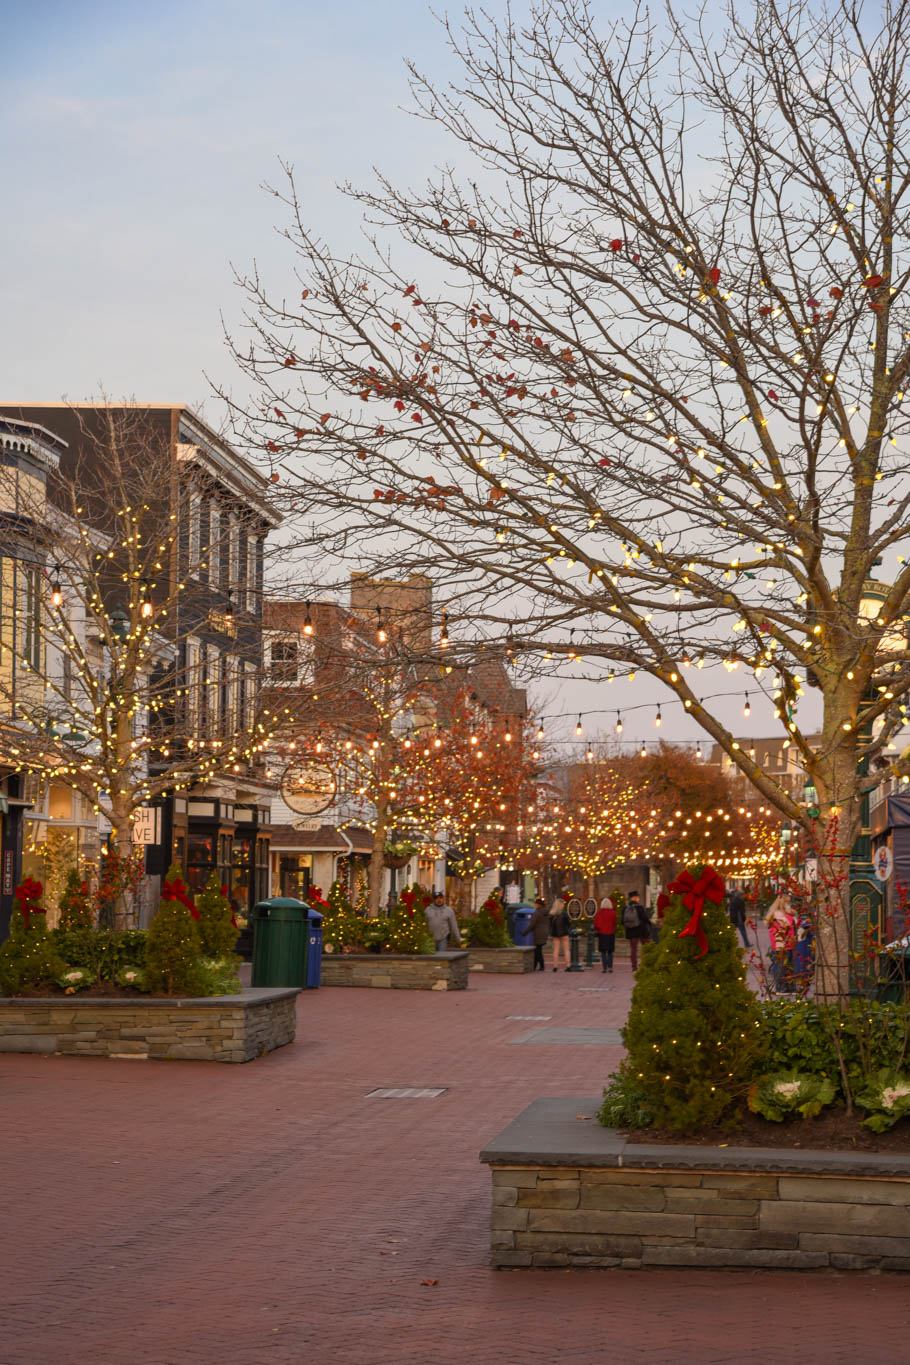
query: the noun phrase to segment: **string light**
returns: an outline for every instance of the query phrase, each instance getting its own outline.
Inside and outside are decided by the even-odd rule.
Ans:
[[[617,735],[623,733],[623,724],[620,712],[617,711],[617,717],[614,729]]]
[[[662,724],[662,717],[660,708],[658,705],[657,711],[654,722],[655,728],[660,728]]]
[[[386,643],[388,638],[387,633],[384,626],[381,606],[377,605],[375,609],[377,620],[377,638],[380,644]]]
[[[307,636],[312,636],[314,632],[313,624],[310,613],[310,602],[305,603],[306,610],[303,627],[303,633]]]
[[[448,622],[448,611],[442,610],[442,619],[440,641],[441,648],[445,648],[449,645]]]
[[[744,692],[744,697],[743,716],[747,718],[751,715],[751,707],[748,692]]]
[[[583,733],[582,721],[581,720],[581,715],[579,714],[575,730],[576,737],[581,737]]]

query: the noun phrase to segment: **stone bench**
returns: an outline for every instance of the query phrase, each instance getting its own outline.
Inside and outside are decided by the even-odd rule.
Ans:
[[[0,1052],[212,1061],[231,1063],[247,1062],[295,1040],[297,988],[244,988],[240,994],[197,998],[176,998],[142,996],[111,998],[90,996],[0,997]]]
[[[601,1101],[590,1098],[536,1100],[485,1148],[479,1158],[492,1168],[491,1254],[493,1267],[546,1267],[641,1268],[664,1266],[703,1268],[747,1267],[873,1271],[910,1269],[910,1155],[790,1149],[631,1144],[618,1131],[601,1127],[595,1116]]]
[[[341,986],[394,989],[447,991],[465,989],[468,985],[468,953],[465,949],[434,954],[396,954],[390,953],[322,954],[320,986]]]

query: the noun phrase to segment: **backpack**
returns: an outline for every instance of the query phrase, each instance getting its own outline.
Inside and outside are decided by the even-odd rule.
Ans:
[[[639,904],[627,901],[623,908],[622,915],[622,922],[625,929],[638,929],[640,921],[640,908]]]

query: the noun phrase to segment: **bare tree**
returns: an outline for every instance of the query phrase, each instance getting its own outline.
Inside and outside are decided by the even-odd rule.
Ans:
[[[902,403],[910,364],[908,74],[909,3],[895,0],[867,12],[846,0],[825,7],[796,3],[729,6],[725,33],[668,14],[660,27],[643,13],[602,33],[586,0],[542,0],[524,26],[470,11],[463,31],[446,30],[463,67],[462,84],[439,90],[412,68],[418,112],[441,125],[476,160],[477,179],[462,184],[447,170],[419,192],[386,183],[352,198],[380,234],[364,259],[340,259],[307,231],[291,177],[280,192],[302,289],[292,301],[271,299],[255,274],[246,280],[251,336],[234,350],[256,387],[256,406],[235,418],[274,463],[292,498],[316,524],[314,546],[444,575],[453,625],[466,620],[511,637],[513,649],[596,658],[659,678],[783,816],[808,827],[811,815],[758,766],[700,696],[698,662],[753,671],[818,791],[820,839],[839,901],[821,930],[819,990],[837,996],[847,987],[847,861],[860,829],[862,796],[878,779],[868,770],[900,727],[910,675],[905,635],[910,569],[901,556],[875,601],[867,586],[883,556],[898,552],[910,526],[902,448],[908,426]],[[820,689],[822,737],[813,751],[797,710],[806,684]],[[388,242],[397,235],[409,266],[397,269]]]
[[[181,512],[180,477],[163,442],[129,408],[101,412],[77,454],[51,476],[49,487],[9,466],[0,471],[0,503],[33,528],[33,559],[15,563],[16,581],[8,583],[11,612],[0,682],[4,722],[0,734],[3,762],[76,790],[111,824],[111,845],[121,860],[132,861],[132,825],[138,809],[166,794],[262,763],[261,755],[281,719],[281,712],[259,704],[258,630],[242,604],[212,591],[207,568],[213,556],[230,549],[220,531],[194,538]],[[121,925],[131,910],[122,897],[116,911]]]

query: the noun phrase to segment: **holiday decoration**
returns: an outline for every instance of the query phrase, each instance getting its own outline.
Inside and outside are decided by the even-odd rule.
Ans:
[[[162,886],[162,900],[148,930],[146,953],[146,976],[152,993],[191,996],[204,993],[206,985],[202,959],[202,949],[199,928],[197,923],[198,915],[194,918],[179,867],[172,865]]]
[[[195,906],[186,898],[178,897],[184,905],[188,904],[198,923],[202,954],[208,959],[221,959],[235,954],[238,932],[233,917],[229,900],[217,874],[213,871],[210,875],[205,887],[196,899]]]
[[[45,911],[37,902],[43,891],[41,883],[29,877],[13,891],[16,903],[11,916],[9,937],[0,947],[0,995],[11,995],[45,986],[51,987],[63,974],[66,968],[47,929]]]
[[[742,951],[722,904],[705,893],[697,916],[712,950],[703,955],[693,934],[682,936],[696,913],[684,901],[700,883],[716,891],[713,868],[690,868],[684,891],[671,892],[660,940],[644,948],[623,1036],[627,1054],[621,1070],[627,1083],[640,1093],[647,1108],[653,1112],[655,1127],[686,1130],[710,1125],[739,1110],[761,1057],[763,1049],[758,1003],[746,984]]]
[[[477,915],[469,921],[471,943],[493,948],[508,947],[512,946],[512,941],[508,933],[505,910],[499,897],[492,892],[483,903]]]
[[[668,891],[679,895],[685,908],[690,912],[690,919],[684,928],[677,934],[681,938],[694,935],[699,949],[698,956],[704,956],[708,950],[708,941],[702,925],[702,918],[706,899],[716,905],[722,905],[724,900],[724,884],[722,879],[712,867],[706,867],[697,880],[693,876],[688,870],[683,870],[677,878],[668,887]]]
[[[72,868],[68,873],[65,887],[59,901],[59,914],[58,927],[63,930],[92,929],[94,922],[94,912],[88,886],[76,868]]]

